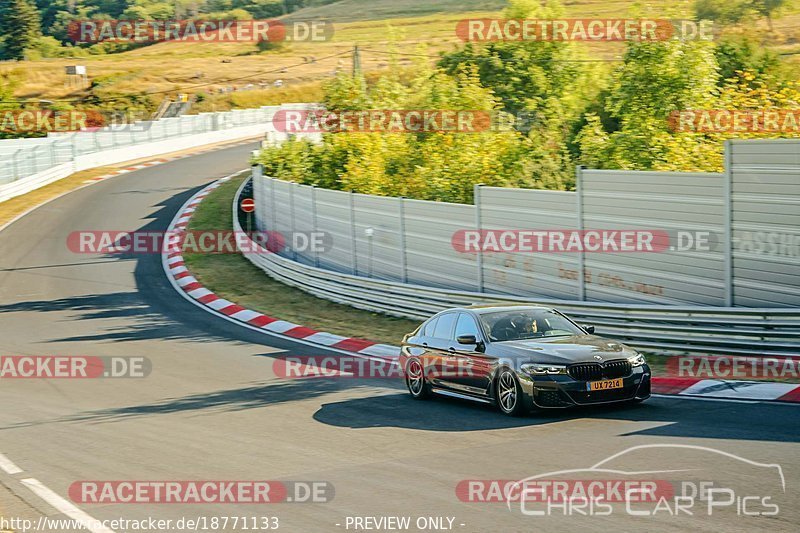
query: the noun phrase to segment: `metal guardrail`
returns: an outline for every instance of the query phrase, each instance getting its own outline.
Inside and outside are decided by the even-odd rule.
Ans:
[[[422,320],[443,309],[485,303],[527,303],[555,307],[578,321],[595,325],[599,334],[624,339],[637,348],[696,353],[758,355],[800,355],[800,309],[740,308],[614,304],[520,297],[444,289],[355,276],[302,264],[273,253],[266,252],[262,254],[244,254],[250,261],[274,279],[318,297],[357,308],[394,316]],[[237,214],[239,199],[246,180],[234,199],[233,210],[234,230],[242,231]]]

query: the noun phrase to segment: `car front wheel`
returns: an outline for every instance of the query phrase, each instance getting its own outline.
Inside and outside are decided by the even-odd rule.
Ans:
[[[522,396],[522,390],[517,377],[513,371],[507,368],[503,368],[500,372],[497,378],[495,390],[496,401],[499,408],[504,414],[511,416],[520,416],[524,410],[524,404]]]
[[[407,363],[405,370],[405,381],[410,394],[415,399],[425,399],[430,397],[431,393],[429,384],[425,380],[423,367],[419,359],[415,358],[410,358]]]

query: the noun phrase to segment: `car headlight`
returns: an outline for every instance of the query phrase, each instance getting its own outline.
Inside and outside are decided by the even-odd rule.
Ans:
[[[566,366],[562,365],[552,365],[531,363],[521,365],[521,370],[531,375],[551,375],[566,374]]]
[[[633,368],[634,367],[643,366],[646,362],[645,358],[642,354],[638,354],[628,358],[628,360],[631,364]]]

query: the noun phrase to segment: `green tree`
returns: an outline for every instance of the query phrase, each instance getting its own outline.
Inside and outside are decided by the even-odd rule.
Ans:
[[[751,8],[752,0],[696,0],[694,8],[695,10],[695,15],[698,20],[710,20],[721,23],[738,23],[745,19],[752,13]]]
[[[746,37],[729,37],[717,43],[714,53],[719,67],[720,85],[725,84],[727,80],[737,77],[739,72],[749,72],[755,75],[755,79],[764,82],[771,82],[784,77],[784,69],[781,63],[779,55],[775,52],[760,46],[751,39]]]
[[[596,114],[589,116],[587,123],[578,135],[577,141],[581,149],[580,163],[601,168],[683,170],[703,167],[702,152],[687,150],[679,141],[680,135],[671,131],[668,120],[671,113],[676,110],[713,108],[718,92],[717,83],[719,76],[712,43],[705,41],[689,41],[671,40],[663,42],[628,42],[623,63],[616,71],[603,106],[618,127],[613,131],[606,131]]]
[[[40,35],[40,17],[37,8],[28,0],[4,0],[0,13],[0,34],[3,40],[3,57],[7,59],[14,59],[19,60],[24,59],[26,49],[32,47]]]
[[[19,85],[21,74],[20,70],[13,70],[0,73],[0,109],[15,109],[19,107],[19,105],[13,102],[14,98],[14,92]]]
[[[792,0],[753,0],[752,5],[753,9],[760,15],[766,19],[770,30],[773,30],[773,19],[776,15],[789,6]]]
[[[259,157],[268,175],[324,187],[387,196],[404,196],[421,199],[467,203],[471,201],[474,185],[478,183],[501,186],[519,185],[532,186],[536,184],[525,171],[530,142],[518,132],[489,130],[473,133],[380,133],[358,132],[325,134],[321,144],[292,141],[281,146],[266,149]],[[499,111],[500,103],[490,90],[481,86],[477,70],[467,68],[453,75],[423,64],[403,75],[391,71],[368,83],[361,76],[339,75],[326,86],[325,101],[329,110],[405,109],[486,111],[489,115]]]
[[[766,19],[769,29],[773,30],[773,19],[782,11],[789,7],[793,0],[695,0],[695,15],[700,20],[704,19],[712,20],[722,23],[740,23],[747,20],[753,16],[760,16]]]
[[[518,130],[527,134],[527,160],[522,170],[528,174],[523,180],[545,188],[569,188],[574,182],[572,154],[570,148],[575,132],[579,129],[587,102],[593,100],[603,84],[600,74],[602,67],[588,67],[580,47],[568,42],[532,41],[522,42],[510,41],[481,44],[469,43],[461,50],[444,56],[440,64],[447,72],[454,74],[466,66],[476,67],[482,86],[488,88],[499,98],[503,110],[515,116]],[[564,9],[558,1],[512,0],[504,15],[507,18],[556,18],[564,16]]]

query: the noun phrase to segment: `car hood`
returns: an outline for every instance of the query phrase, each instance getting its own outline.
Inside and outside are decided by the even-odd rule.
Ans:
[[[497,356],[516,359],[519,363],[528,362],[533,362],[557,364],[569,364],[583,362],[601,362],[616,359],[622,359],[636,355],[636,351],[620,342],[593,335],[576,335],[569,336],[499,342],[494,344]]]

